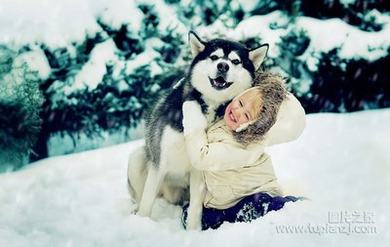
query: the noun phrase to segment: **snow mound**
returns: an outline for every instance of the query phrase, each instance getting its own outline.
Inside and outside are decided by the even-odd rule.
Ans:
[[[388,174],[390,167],[390,129],[388,124],[390,119],[390,109],[385,109],[343,114],[308,114],[307,126],[303,134],[297,141],[272,147],[268,150],[272,157],[277,175],[286,192],[290,194],[307,196],[308,200],[287,204],[281,211],[271,212],[264,217],[250,223],[224,224],[220,229],[201,232],[188,232],[182,229],[180,222],[181,209],[159,199],[153,210],[153,219],[139,217],[131,214],[133,205],[127,191],[126,177],[127,157],[135,147],[142,145],[143,140],[92,151],[46,159],[32,164],[24,170],[0,175],[0,246],[153,246],[157,244],[161,246],[259,246],[267,244],[290,246],[327,246],[331,245],[344,246],[386,246],[390,243],[388,210],[390,185]]]

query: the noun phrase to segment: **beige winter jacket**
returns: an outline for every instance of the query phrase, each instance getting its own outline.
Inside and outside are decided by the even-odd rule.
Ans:
[[[203,171],[204,176],[204,180],[207,190],[203,206],[220,209],[225,209],[235,205],[241,199],[245,196],[259,192],[265,192],[271,195],[283,195],[274,172],[270,156],[264,152],[264,147],[272,145],[292,141],[300,136],[305,126],[305,113],[303,108],[299,102],[292,94],[288,93],[287,97],[281,104],[277,115],[277,119],[275,123],[267,133],[261,142],[250,144],[246,147],[235,140],[230,129],[225,124],[225,120],[220,120],[207,129],[207,133],[204,131],[195,132],[185,137],[187,149],[192,165],[196,168]]]

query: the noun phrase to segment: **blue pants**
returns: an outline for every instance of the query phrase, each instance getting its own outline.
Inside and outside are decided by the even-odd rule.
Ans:
[[[202,222],[202,231],[210,228],[215,229],[219,227],[224,222],[228,222],[232,223],[237,222],[249,222],[260,217],[264,215],[270,211],[274,211],[278,210],[282,208],[286,202],[292,201],[296,201],[302,198],[291,196],[282,197],[280,196],[273,197],[266,193],[262,192],[247,196],[240,200],[237,204],[230,208],[224,209],[207,208],[203,207]],[[186,224],[188,204],[183,206],[182,223],[185,229],[186,228]]]

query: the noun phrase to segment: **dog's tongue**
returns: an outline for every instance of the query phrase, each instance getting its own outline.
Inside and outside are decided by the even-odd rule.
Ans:
[[[223,77],[221,76],[220,76],[216,78],[215,81],[216,82],[219,84],[221,84],[225,83],[225,81]]]

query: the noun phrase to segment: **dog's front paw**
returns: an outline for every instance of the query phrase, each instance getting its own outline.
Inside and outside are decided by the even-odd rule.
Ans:
[[[136,210],[135,215],[142,217],[147,217],[148,215],[143,212],[139,211],[137,211]]]

